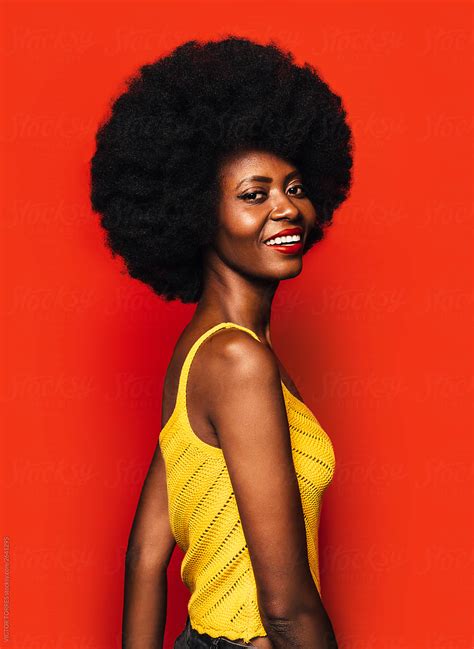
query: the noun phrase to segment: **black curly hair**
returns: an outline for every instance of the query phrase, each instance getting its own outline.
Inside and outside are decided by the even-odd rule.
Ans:
[[[145,283],[166,300],[180,299],[184,304],[198,302],[202,292],[202,248],[212,241],[218,225],[219,168],[226,155],[252,148],[267,151],[293,163],[299,170],[317,215],[316,225],[308,235],[304,253],[323,237],[323,227],[331,224],[333,212],[347,198],[351,184],[353,138],[340,97],[333,93],[311,64],[295,65],[292,52],[283,52],[273,39],[266,46],[232,34],[220,40],[201,42],[194,40],[186,42],[155,62],[141,66],[137,74],[127,78],[127,90],[111,102],[111,115],[99,125],[96,135],[96,149],[90,163],[92,208],[100,217],[112,255],[122,256],[130,276]]]

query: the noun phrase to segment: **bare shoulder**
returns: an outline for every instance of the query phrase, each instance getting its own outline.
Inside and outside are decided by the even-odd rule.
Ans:
[[[249,380],[258,383],[262,381],[279,382],[280,376],[278,362],[272,350],[267,346],[254,338],[248,333],[237,329],[229,328],[216,332],[209,340],[209,344],[205,353],[206,357],[205,362],[208,371],[207,378],[209,385],[221,386],[224,379],[227,384],[244,381],[248,384]]]
[[[254,413],[257,408],[270,409],[274,412],[284,413],[284,402],[281,385],[279,365],[273,351],[268,346],[254,338],[246,332],[230,328],[218,332],[209,339],[209,344],[202,358],[203,377],[202,397],[206,404],[207,416],[217,434],[227,427],[228,418],[242,419],[242,408]]]

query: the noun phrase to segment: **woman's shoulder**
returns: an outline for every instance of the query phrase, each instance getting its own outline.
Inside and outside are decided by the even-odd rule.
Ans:
[[[203,392],[221,385],[224,380],[234,374],[241,375],[247,372],[249,377],[253,374],[263,379],[267,373],[279,377],[279,368],[277,360],[272,349],[246,330],[228,323],[218,323],[214,325],[208,322],[188,324],[180,335],[173,353],[176,366],[182,367],[189,356],[189,370],[193,382],[202,386]]]
[[[201,346],[195,362],[198,367],[195,377],[199,374],[204,391],[224,394],[226,386],[230,391],[235,390],[243,383],[253,383],[257,389],[260,384],[269,381],[279,385],[280,377],[278,362],[271,348],[242,330],[230,328],[220,329],[207,340],[205,344]]]
[[[175,391],[172,386],[176,387],[183,372],[186,361],[188,374],[186,383],[192,383],[192,392],[199,397],[207,398],[210,392],[220,390],[224,383],[243,379],[260,381],[267,379],[279,381],[280,377],[278,362],[272,349],[244,330],[234,326],[223,326],[197,322],[188,324],[181,333],[176,343],[166,372],[165,383],[171,391]],[[200,339],[200,345],[196,344]]]

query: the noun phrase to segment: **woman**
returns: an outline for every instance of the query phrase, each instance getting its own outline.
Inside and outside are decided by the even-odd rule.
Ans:
[[[254,646],[261,649],[337,647],[332,626],[322,603],[318,561],[318,529],[323,492],[334,476],[335,460],[331,442],[272,349],[270,322],[272,300],[280,281],[297,276],[302,270],[304,254],[321,239],[334,211],[347,197],[351,182],[352,140],[342,103],[308,63],[300,67],[273,42],[264,46],[233,35],[215,42],[187,42],[156,62],[144,65],[113,104],[110,117],[99,127],[91,165],[93,209],[100,215],[110,249],[124,259],[131,276],[147,284],[164,299],[198,304],[193,316],[177,342],[164,382],[161,432],[136,512],[126,553],[123,641],[124,649],[162,648],[167,607],[167,567],[176,543],[185,552],[180,576],[191,592],[185,628],[174,644],[175,648]]]

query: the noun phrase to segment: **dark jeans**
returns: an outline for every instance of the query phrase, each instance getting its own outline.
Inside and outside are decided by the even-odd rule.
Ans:
[[[248,643],[238,642],[228,639],[223,636],[215,638],[207,634],[201,634],[191,627],[189,616],[188,616],[184,630],[177,638],[173,646],[173,649],[203,649],[207,648],[232,649],[236,649],[236,647],[254,647],[255,645]]]

